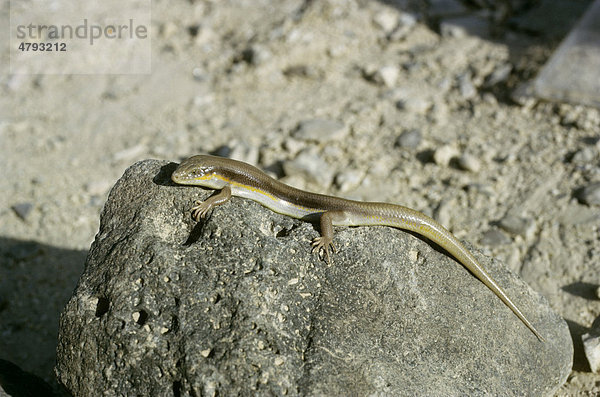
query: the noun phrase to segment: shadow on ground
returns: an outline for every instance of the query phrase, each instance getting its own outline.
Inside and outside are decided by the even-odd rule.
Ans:
[[[33,241],[27,241],[0,237],[0,336],[0,386],[6,391],[13,390],[12,396],[45,395],[37,393],[49,387],[58,393],[53,371],[60,313],[70,297],[82,271],[87,251],[59,248]]]

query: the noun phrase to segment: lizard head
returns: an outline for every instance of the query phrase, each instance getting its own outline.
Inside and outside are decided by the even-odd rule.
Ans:
[[[181,163],[171,176],[172,181],[178,184],[202,186],[213,189],[222,189],[228,182],[219,171],[221,163],[224,159],[214,156],[206,155],[198,155],[189,158]]]

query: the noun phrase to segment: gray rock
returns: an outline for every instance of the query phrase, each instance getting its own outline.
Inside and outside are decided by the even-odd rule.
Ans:
[[[400,68],[396,65],[388,65],[380,68],[376,70],[374,74],[372,75],[371,79],[378,84],[383,85],[389,88],[394,87],[398,78],[400,73]]]
[[[458,156],[460,152],[458,150],[455,146],[448,144],[437,148],[433,154],[433,159],[436,164],[444,166],[447,166],[450,162],[452,160]]]
[[[487,87],[491,87],[503,82],[507,80],[511,73],[513,68],[512,65],[507,63],[499,66],[486,78],[484,86]]]
[[[128,169],[112,190],[103,211],[99,231],[89,253],[79,284],[61,316],[56,375],[74,396],[96,396],[100,390],[107,395],[477,395],[551,395],[565,381],[572,365],[573,347],[566,322],[551,310],[546,300],[498,262],[474,253],[548,340],[540,343],[498,298],[454,260],[411,234],[385,227],[338,228],[336,235],[338,251],[332,265],[325,265],[310,253],[309,241],[318,235],[313,225],[268,211],[250,200],[236,198],[216,210],[201,225],[191,221],[189,209],[196,198],[210,195],[202,189],[173,185],[168,179],[176,165],[157,161],[141,161]]]
[[[325,71],[316,66],[312,65],[302,64],[297,65],[293,65],[288,67],[283,70],[283,74],[288,77],[297,77],[316,80],[321,79],[325,76]]]
[[[591,371],[595,373],[600,373],[600,317],[594,321],[590,332],[586,333],[581,336],[583,344],[585,354],[588,362],[590,366]]]
[[[399,18],[398,13],[390,9],[386,9],[379,12],[373,17],[373,21],[377,27],[379,27],[384,33],[389,34],[398,26]]]
[[[470,73],[465,73],[458,77],[459,88],[461,95],[464,99],[473,99],[477,94],[477,90],[473,83]]]
[[[335,177],[335,184],[339,187],[340,191],[345,192],[349,191],[359,186],[364,177],[364,173],[358,170],[354,169],[346,169],[338,173]]]
[[[433,104],[429,99],[422,97],[408,97],[399,100],[396,102],[396,106],[399,110],[403,110],[420,115],[424,115],[432,108]]]
[[[392,10],[387,9],[374,15],[373,21],[386,35],[390,41],[397,41],[402,39],[407,36],[416,24],[417,18],[412,14],[396,10],[392,11]]]
[[[246,48],[241,52],[240,58],[246,62],[252,65],[257,66],[264,63],[272,57],[271,52],[266,48],[260,45],[253,45]]]
[[[535,224],[534,219],[517,216],[513,214],[508,213],[498,222],[498,226],[505,231],[511,234],[515,235],[519,235],[527,239],[532,238],[535,231]]]
[[[481,163],[478,158],[468,153],[464,153],[459,157],[457,162],[459,167],[464,170],[476,173],[480,171],[481,167]]]
[[[310,150],[305,150],[298,154],[294,159],[283,162],[283,169],[286,175],[291,176],[299,175],[311,182],[323,186],[329,186],[333,181],[334,173],[329,164],[322,159],[319,155]]]
[[[579,189],[577,193],[578,198],[581,203],[591,205],[600,205],[600,182],[595,182],[587,185]]]
[[[254,165],[258,163],[259,157],[259,152],[257,147],[243,140],[239,140],[235,139],[229,143],[230,150],[229,157],[233,159],[246,162]]]
[[[396,144],[401,147],[414,149],[418,147],[422,140],[422,136],[421,131],[416,129],[408,130],[403,132],[396,140]]]
[[[318,118],[316,119],[305,120],[299,123],[298,128],[293,133],[293,138],[323,142],[334,140],[338,140],[344,138],[349,132],[347,127],[342,122],[335,120]]]
[[[499,230],[495,229],[491,229],[482,233],[482,236],[480,240],[480,243],[487,246],[492,246],[490,247],[505,245],[510,243],[511,239]]]
[[[19,218],[26,221],[30,213],[33,208],[33,204],[29,202],[21,202],[23,203],[19,203],[12,205],[12,209]]]
[[[576,152],[574,154],[571,160],[572,163],[582,165],[590,163],[595,160],[596,155],[597,151],[595,148],[587,147],[583,147],[585,148],[580,149]]]

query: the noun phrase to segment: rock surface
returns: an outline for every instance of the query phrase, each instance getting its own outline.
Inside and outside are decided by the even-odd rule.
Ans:
[[[542,297],[501,264],[474,252],[484,265],[548,340],[542,344],[488,289],[459,264],[418,237],[387,227],[337,228],[337,254],[329,267],[310,254],[309,241],[318,235],[313,225],[273,213],[251,201],[237,198],[215,210],[203,224],[193,222],[188,211],[195,199],[211,194],[201,189],[173,185],[168,179],[176,164],[147,160],[130,167],[113,188],[102,213],[101,224],[78,285],[61,318],[56,372],[60,381],[76,396],[94,396],[101,390],[108,395],[374,395],[551,395],[565,380],[571,369],[573,350],[567,326]]]

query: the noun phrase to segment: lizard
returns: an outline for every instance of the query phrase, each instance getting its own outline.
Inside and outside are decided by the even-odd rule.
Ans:
[[[196,201],[191,210],[193,218],[197,221],[206,217],[210,210],[227,202],[233,196],[254,200],[274,212],[306,221],[319,221],[321,234],[312,241],[312,250],[317,252],[320,259],[330,263],[332,254],[336,251],[333,241],[333,226],[370,226],[375,225],[388,226],[411,231],[429,239],[444,249],[493,292],[524,324],[541,342],[546,341],[543,337],[515,304],[466,247],[448,230],[432,218],[416,210],[399,205],[379,202],[363,202],[305,191],[287,185],[269,176],[258,168],[243,162],[221,157],[206,155],[196,155],[182,162],[172,174],[171,179],[178,184],[199,186],[220,191],[204,201]]]

